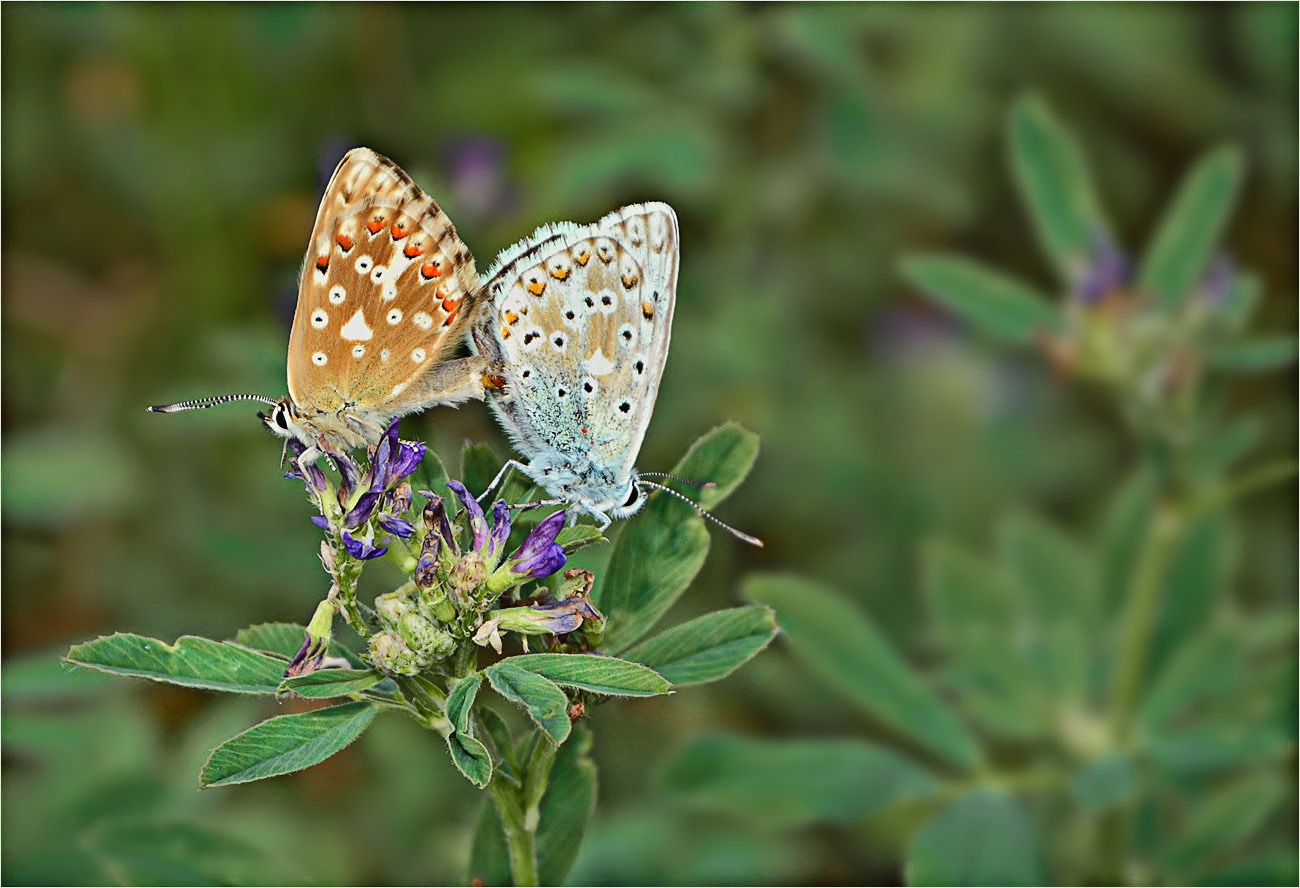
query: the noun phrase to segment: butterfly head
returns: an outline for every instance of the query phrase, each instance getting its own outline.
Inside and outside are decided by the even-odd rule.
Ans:
[[[281,397],[274,402],[269,412],[258,411],[258,415],[274,435],[286,438],[297,438],[301,440],[309,440],[310,436],[304,425],[299,419],[298,412],[292,401],[286,397]]]

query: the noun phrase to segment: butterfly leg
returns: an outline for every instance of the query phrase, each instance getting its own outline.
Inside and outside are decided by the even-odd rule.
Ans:
[[[509,459],[503,466],[497,475],[477,498],[480,503],[495,488],[511,468],[516,468],[526,474],[526,467],[521,463],[513,459]]]

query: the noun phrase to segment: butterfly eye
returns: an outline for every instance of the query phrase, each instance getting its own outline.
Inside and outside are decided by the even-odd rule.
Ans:
[[[286,415],[287,411],[283,405],[277,405],[273,413],[273,419],[276,425],[283,430],[288,431],[289,426]]]
[[[623,508],[631,508],[639,500],[640,494],[639,488],[634,484],[630,490],[628,498],[623,504]]]

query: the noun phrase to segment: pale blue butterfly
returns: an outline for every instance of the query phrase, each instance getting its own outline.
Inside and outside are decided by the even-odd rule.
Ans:
[[[686,498],[637,474],[634,464],[651,417],[669,348],[679,262],[679,234],[675,211],[662,202],[626,206],[587,226],[564,222],[542,226],[533,235],[502,252],[485,278],[482,311],[472,332],[472,348],[500,373],[501,385],[488,389],[486,398],[527,464],[509,460],[488,490],[513,466],[560,502],[593,516],[602,528],[641,509],[650,487]],[[752,544],[761,542],[701,513]]]

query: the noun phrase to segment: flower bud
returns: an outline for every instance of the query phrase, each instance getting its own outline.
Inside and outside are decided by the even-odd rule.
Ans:
[[[380,632],[370,637],[368,656],[369,662],[382,672],[397,675],[416,675],[420,670],[418,659],[402,637],[392,632]]]

